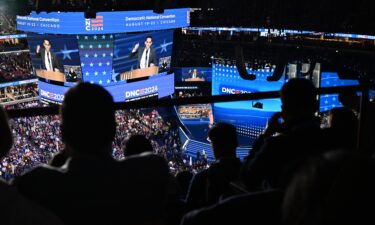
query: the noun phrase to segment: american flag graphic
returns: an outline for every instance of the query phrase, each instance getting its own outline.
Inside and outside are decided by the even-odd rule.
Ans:
[[[95,19],[91,19],[91,26],[94,27],[103,27],[103,16],[99,16],[98,14]]]

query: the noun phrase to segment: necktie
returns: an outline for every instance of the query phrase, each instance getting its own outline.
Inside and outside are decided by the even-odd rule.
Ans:
[[[50,52],[47,53],[48,60],[49,66],[48,64],[49,69],[53,71],[54,70],[51,64]]]
[[[146,50],[145,63],[145,68],[149,67],[148,66],[148,53],[149,49]]]

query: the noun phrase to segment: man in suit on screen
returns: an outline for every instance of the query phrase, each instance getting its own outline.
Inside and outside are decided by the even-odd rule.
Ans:
[[[130,55],[131,59],[137,57],[137,68],[145,68],[158,65],[157,64],[157,58],[156,54],[155,49],[151,47],[152,43],[152,37],[147,35],[145,43],[145,47],[140,47],[138,42],[136,45],[135,45]]]
[[[41,48],[40,45],[37,45],[36,49],[36,53],[37,57],[41,58],[43,67],[43,69],[45,69],[48,71],[60,72],[59,71],[60,66],[57,58],[55,54],[51,52],[51,44],[49,40],[44,38],[43,43],[44,48]]]

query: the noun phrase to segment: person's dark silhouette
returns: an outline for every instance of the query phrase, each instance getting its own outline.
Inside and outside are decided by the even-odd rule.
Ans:
[[[365,154],[370,155],[374,153],[375,145],[375,135],[374,137],[375,129],[375,105],[367,99],[364,101],[366,104],[365,109],[366,107],[366,112],[364,115],[360,115],[361,97],[354,91],[350,90],[346,90],[339,93],[339,100],[343,106],[352,110],[356,115],[361,116],[364,121],[363,126],[361,131],[362,131],[360,139],[362,142],[359,150]]]
[[[153,152],[153,149],[150,141],[143,135],[131,135],[125,142],[124,149],[124,153],[125,157],[130,157],[128,156],[140,154],[144,152]]]
[[[176,174],[176,179],[178,183],[181,188],[181,195],[183,199],[185,199],[189,188],[189,185],[193,177],[193,173],[187,170],[183,171],[182,171]]]
[[[39,167],[15,180],[15,183],[22,194],[54,212],[67,224],[101,224],[118,222],[119,218],[112,215],[120,212],[117,205],[122,203],[118,195],[122,187],[118,184],[119,174],[118,163],[111,157],[112,143],[116,129],[114,103],[111,95],[101,86],[88,83],[79,83],[66,93],[61,109],[61,124],[62,140],[66,147],[65,151],[69,158],[64,166],[60,168],[54,168],[47,166]]]
[[[0,208],[1,224],[10,225],[23,224],[27,225],[38,224],[59,224],[63,224],[57,217],[47,210],[32,202],[20,195],[17,191],[15,187],[10,185],[4,180],[0,179],[0,195],[1,201]],[[13,143],[11,131],[8,124],[8,120],[5,112],[0,105],[0,160],[7,155],[11,148]]]
[[[252,150],[246,160],[243,172],[243,180],[249,190],[264,190],[270,188],[284,188],[290,179],[305,159],[312,155],[318,154],[331,147],[331,141],[329,135],[324,135],[320,127],[320,120],[314,115],[318,105],[316,95],[316,91],[311,81],[304,79],[292,79],[283,85],[281,92],[282,111],[274,114],[269,121],[268,125],[264,132],[255,143]],[[280,117],[285,121],[279,124]]]
[[[337,147],[341,147],[345,149],[354,150],[356,149],[357,142],[358,128],[358,120],[354,112],[348,108],[343,107],[339,108],[335,108],[331,109],[329,113],[328,120],[329,128],[326,130],[335,138],[335,142],[338,144]]]
[[[194,176],[191,182],[186,200],[189,207],[196,208],[209,205],[218,202],[220,198],[227,197],[233,194],[233,190],[230,183],[239,180],[239,172],[242,164],[236,156],[236,149],[238,144],[237,137],[236,128],[232,125],[224,123],[218,123],[210,129],[208,135],[214,154],[215,158],[217,161],[210,166],[210,168],[199,173]]]
[[[310,159],[296,175],[286,190],[282,208],[284,224],[296,225],[305,224],[374,224],[374,219],[371,207],[368,205],[372,205],[375,197],[374,192],[373,171],[371,171],[369,160],[350,151],[333,151]]]

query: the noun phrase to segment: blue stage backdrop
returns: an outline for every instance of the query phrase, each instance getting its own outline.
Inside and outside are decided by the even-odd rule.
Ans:
[[[113,69],[112,71],[113,55],[113,45],[114,35],[104,35],[81,35],[77,36],[78,40],[79,52],[81,59],[81,65],[83,76],[83,81],[99,84],[104,86],[110,84],[112,81]]]
[[[335,87],[344,86],[359,85],[359,84],[358,80],[346,80],[340,79],[337,73],[335,72],[322,72],[321,75],[321,85],[320,85],[322,88],[327,87]],[[320,98],[320,112],[330,111],[329,110],[335,107],[342,107],[342,105],[339,101],[338,98],[338,94],[329,94],[325,95],[321,95]]]
[[[33,12],[28,16],[17,16],[17,29],[23,31],[39,33],[62,34],[108,34],[117,33],[140,32],[154,30],[160,30],[187,27],[190,23],[190,9],[186,8],[179,9],[166,9],[163,14],[155,14],[152,10],[120,12],[98,12],[95,19],[84,19],[84,12],[53,12],[49,13],[43,12],[37,14]]]
[[[242,101],[226,103],[214,103],[214,118],[215,122],[226,122],[236,125],[239,136],[239,141],[241,146],[247,146],[252,145],[253,140],[262,132],[270,116],[275,112],[281,110],[281,104],[280,99],[262,99],[254,101]],[[234,94],[271,91],[278,91],[284,83],[284,76],[278,81],[270,82],[265,79],[273,74],[273,69],[271,68],[260,69],[255,71],[248,69],[248,73],[252,73],[256,75],[256,80],[245,80],[241,78],[235,66],[231,65],[218,64],[214,63],[212,69],[212,95]]]
[[[152,37],[152,43],[151,48],[155,49],[157,64],[156,66],[159,66],[159,73],[165,72],[169,71],[170,67],[172,51],[173,43],[173,30],[166,31],[159,31],[143,33],[131,34],[119,34],[115,35],[114,46],[113,68],[115,73],[115,77],[119,78],[119,74],[135,69],[137,69],[137,57],[130,58],[130,53],[138,42],[140,47],[144,47],[147,35]],[[163,62],[166,62],[165,66],[163,66]]]

